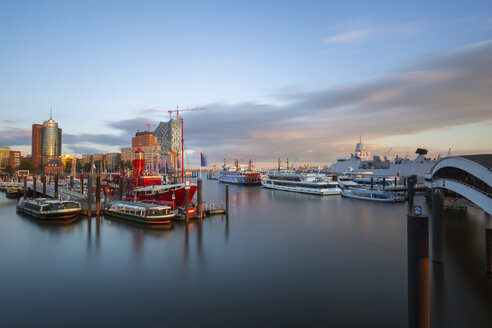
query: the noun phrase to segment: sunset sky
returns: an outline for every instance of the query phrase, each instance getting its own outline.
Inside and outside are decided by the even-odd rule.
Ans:
[[[197,164],[200,149],[213,162],[228,158],[252,159],[260,163],[273,162],[279,157],[305,162],[326,163],[349,156],[361,134],[371,153],[414,157],[416,147],[428,148],[432,157],[450,150],[453,154],[492,153],[492,1],[414,1],[402,4],[392,1],[347,1],[336,3],[329,1],[103,1],[2,1],[0,5],[0,145],[30,153],[31,125],[48,119],[51,105],[54,118],[63,130],[63,153],[80,154],[116,151],[130,144],[132,133],[147,129],[143,123],[169,119],[167,110],[177,107],[207,107],[206,111],[184,113],[186,150]]]

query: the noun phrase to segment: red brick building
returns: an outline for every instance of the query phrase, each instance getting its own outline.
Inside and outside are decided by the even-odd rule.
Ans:
[[[31,153],[32,157],[32,161],[36,170],[42,163],[42,151],[43,143],[42,145],[43,137],[43,125],[41,124],[33,124],[32,127],[32,151]]]
[[[132,138],[132,147],[143,147],[154,146],[158,145],[158,139],[156,136],[155,137],[151,131],[146,131],[142,132],[137,132],[135,137]]]
[[[11,149],[10,154],[10,165],[12,168],[16,168],[19,164],[20,166],[21,156],[21,151],[12,151]]]

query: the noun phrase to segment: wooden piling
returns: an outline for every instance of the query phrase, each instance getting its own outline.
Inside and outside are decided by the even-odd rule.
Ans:
[[[80,193],[83,194],[84,194],[84,175],[81,174],[80,179]]]
[[[44,174],[42,177],[43,189],[42,195],[44,199],[45,197],[46,199],[46,177]]]
[[[92,176],[90,175],[88,176],[87,193],[88,205],[87,214],[90,219],[92,216]]]
[[[119,189],[118,196],[119,200],[123,200],[123,196],[124,182],[124,178],[122,175],[119,179]]]
[[[225,210],[227,217],[229,214],[229,185],[226,185],[225,188]]]
[[[443,219],[444,199],[444,195],[441,188],[435,188],[432,193],[432,252],[432,258],[433,262],[443,262]]]
[[[407,234],[408,288],[408,328],[421,327],[430,327],[430,305],[429,282],[429,261],[428,224],[428,216],[421,215],[407,214]]]
[[[37,198],[37,180],[36,176],[33,175],[33,198]]]
[[[69,187],[70,185],[70,190],[72,190],[74,186],[74,178],[72,174],[70,177],[70,182]]]
[[[373,189],[374,185],[374,179],[372,176],[370,180],[371,186],[370,188]]]
[[[59,176],[57,173],[55,176],[54,192],[54,198],[57,199],[58,197],[58,184]]]
[[[485,229],[485,237],[486,257],[486,270],[487,274],[492,274],[492,228],[489,227]]]
[[[201,178],[197,180],[197,209],[199,218],[201,219],[203,215],[203,210],[202,187],[203,183]]]
[[[101,197],[101,179],[100,175],[97,176],[96,185],[96,215],[98,216],[100,215]]]
[[[189,202],[189,190],[187,189],[185,189],[185,221],[188,222],[189,216],[189,212],[188,208]]]
[[[27,197],[27,177],[24,177],[24,186],[23,193],[24,201]]]
[[[383,190],[386,189],[386,178],[383,178]]]

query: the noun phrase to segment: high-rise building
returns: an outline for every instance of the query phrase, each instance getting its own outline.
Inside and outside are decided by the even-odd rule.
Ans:
[[[157,138],[157,141],[161,148],[162,153],[166,153],[170,150],[175,153],[179,155],[181,154],[182,147],[181,143],[182,133],[181,119],[175,120],[171,119],[167,122],[160,122],[156,129],[155,128],[154,134]]]
[[[32,153],[33,163],[36,168],[47,165],[52,160],[61,160],[62,142],[62,129],[58,128],[58,123],[53,120],[51,115],[49,119],[42,124],[32,124]]]
[[[10,165],[10,147],[0,147],[0,169],[4,169],[8,166]]]
[[[33,124],[32,127],[32,151],[31,153],[32,157],[32,161],[34,165],[35,168],[38,168],[42,163],[42,151],[43,139],[42,141],[43,133],[43,125],[41,124]]]
[[[158,143],[158,138],[150,131],[145,131],[143,132],[137,132],[135,136],[135,137],[132,138],[132,147],[141,147],[156,146]]]

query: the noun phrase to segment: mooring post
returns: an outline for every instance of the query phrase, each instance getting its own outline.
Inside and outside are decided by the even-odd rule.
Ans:
[[[202,186],[202,180],[200,177],[197,181],[197,207],[198,215],[201,220],[203,212]]]
[[[383,178],[383,191],[386,187],[386,178]]]
[[[92,216],[92,177],[91,175],[88,176],[87,191],[88,208],[87,213],[88,217],[91,218]]]
[[[96,216],[100,217],[99,216],[100,214],[101,196],[101,179],[100,175],[97,176],[96,185]]]
[[[80,192],[83,196],[84,192],[84,176],[85,175],[81,174],[80,179]]]
[[[33,198],[37,198],[37,179],[35,175],[33,175]]]
[[[394,179],[394,184],[396,188],[398,185],[398,179],[396,176]]]
[[[57,199],[58,197],[58,181],[59,177],[57,173],[55,176],[54,192],[54,198]]]
[[[408,328],[421,327],[430,327],[430,322],[429,269],[429,260],[428,256],[429,252],[428,235],[428,216],[418,215],[411,213],[407,215],[407,231],[408,291]]]
[[[74,184],[74,178],[72,174],[70,177],[70,190],[73,190]]]
[[[43,193],[42,191],[43,198],[46,198],[46,176],[44,175],[42,176],[43,188]]]
[[[226,185],[225,188],[225,210],[227,217],[229,214],[229,185]]]
[[[24,188],[23,193],[24,201],[27,197],[27,178],[25,175],[24,180]]]
[[[486,257],[486,270],[487,274],[492,274],[492,228],[489,227],[485,229],[485,237]]]
[[[373,189],[374,185],[374,179],[372,176],[370,180],[371,184],[371,187],[369,188]]]
[[[185,188],[185,221],[188,222],[189,210],[188,211],[189,195],[189,190]]]
[[[412,175],[407,178],[408,197],[408,201],[411,206],[414,202],[414,186],[416,182],[416,176]]]
[[[443,219],[444,199],[444,195],[441,188],[434,188],[432,192],[432,251],[432,258],[433,262],[443,262]]]

